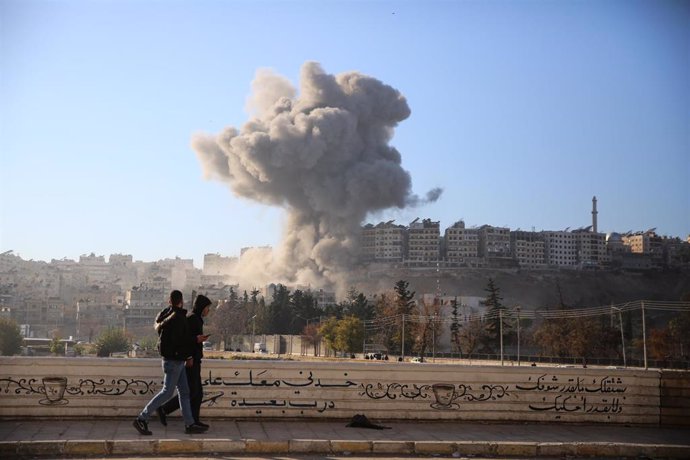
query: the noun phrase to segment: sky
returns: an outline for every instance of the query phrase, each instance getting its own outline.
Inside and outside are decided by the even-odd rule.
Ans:
[[[301,71],[306,62],[317,62],[328,75],[359,72],[401,92],[411,113],[396,125],[389,142],[401,155],[401,166],[411,175],[412,193],[420,196],[437,187],[444,189],[438,201],[371,212],[362,223],[393,220],[405,226],[418,217],[440,221],[442,231],[462,218],[468,226],[490,225],[540,231],[590,226],[593,195],[598,199],[598,231],[607,232],[643,231],[655,227],[658,234],[686,238],[690,227],[690,1],[209,1],[164,1],[0,0],[0,252],[11,250],[26,260],[77,259],[83,254],[130,254],[143,262],[181,256],[201,267],[206,252],[237,257],[242,247],[280,244],[287,210],[235,194],[229,184],[206,177],[191,144],[193,137],[204,133],[214,136],[231,126],[240,129],[254,116],[247,104],[257,72],[266,68],[288,80],[299,92]]]

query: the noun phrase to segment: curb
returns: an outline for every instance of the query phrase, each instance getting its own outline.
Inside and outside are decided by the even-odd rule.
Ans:
[[[162,439],[158,440],[114,440],[22,441],[0,441],[0,458],[73,456],[146,455],[172,455],[205,452],[209,454],[360,454],[486,456],[508,456],[532,458],[543,457],[563,457],[567,456],[584,457],[638,458],[645,457],[677,459],[690,458],[690,445],[593,442],[589,443],[545,442],[429,441],[380,441],[303,439],[270,441],[251,439],[232,440],[228,439],[205,439],[191,440]]]

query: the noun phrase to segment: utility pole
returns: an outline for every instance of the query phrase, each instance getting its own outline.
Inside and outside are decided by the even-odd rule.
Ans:
[[[621,334],[622,350],[624,364],[624,367],[627,368],[627,365],[625,347],[624,334],[622,320],[622,313],[621,309],[613,306],[612,305],[612,309],[617,311],[618,312],[619,320],[620,332]]]
[[[520,359],[520,306],[516,306],[517,314],[517,357],[518,365],[519,367],[521,362]]]
[[[400,345],[401,349],[401,353],[403,361],[405,361],[405,313],[403,313],[403,320],[402,339]]]
[[[500,332],[500,353],[501,365],[502,367],[504,363],[503,350],[503,323],[502,319],[503,313],[502,315],[503,310],[499,308],[499,312]]]
[[[643,349],[644,365],[646,371],[648,368],[647,354],[646,335],[645,311],[644,308],[644,301],[641,301],[641,313],[642,317],[643,337]]]

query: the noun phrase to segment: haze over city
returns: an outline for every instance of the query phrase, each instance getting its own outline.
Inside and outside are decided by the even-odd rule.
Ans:
[[[0,251],[12,250],[25,259],[78,258],[81,253],[128,253],[143,261],[178,256],[202,263],[205,252],[238,255],[241,247],[286,244],[296,220],[317,211],[320,217],[305,222],[341,244],[348,239],[344,227],[394,219],[404,226],[417,217],[441,221],[442,229],[463,218],[468,226],[488,224],[526,230],[560,230],[590,225],[591,196],[598,196],[599,232],[657,229],[658,234],[685,237],[690,231],[690,139],[687,134],[687,108],[690,103],[690,5],[686,2],[383,2],[162,2],[0,1],[0,65],[4,72],[0,94],[1,206]],[[283,184],[267,194],[238,184],[238,169],[209,169],[211,139],[234,128],[245,134],[274,107],[279,95],[289,102],[291,127],[320,107],[338,109],[371,129],[367,140],[392,166],[376,176],[351,175],[360,182],[342,189],[364,195],[343,208],[324,194],[338,191],[333,170],[313,177],[328,179],[301,208],[289,193],[310,168],[307,145],[291,146],[293,168],[274,168],[267,182]],[[334,160],[352,151],[332,140],[323,156]],[[227,154],[246,167],[261,152]],[[291,255],[314,251],[319,241],[312,238],[310,247],[294,246]],[[337,140],[347,140],[345,124],[333,127]],[[334,82],[353,82],[351,92],[334,89]],[[276,156],[262,166],[274,166],[281,157]],[[368,96],[343,100],[341,94]],[[271,100],[263,107],[260,95]]]

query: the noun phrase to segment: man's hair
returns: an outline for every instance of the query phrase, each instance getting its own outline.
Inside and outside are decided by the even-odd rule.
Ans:
[[[177,290],[173,290],[170,294],[170,302],[172,306],[178,306],[183,300],[183,295],[181,291]]]

